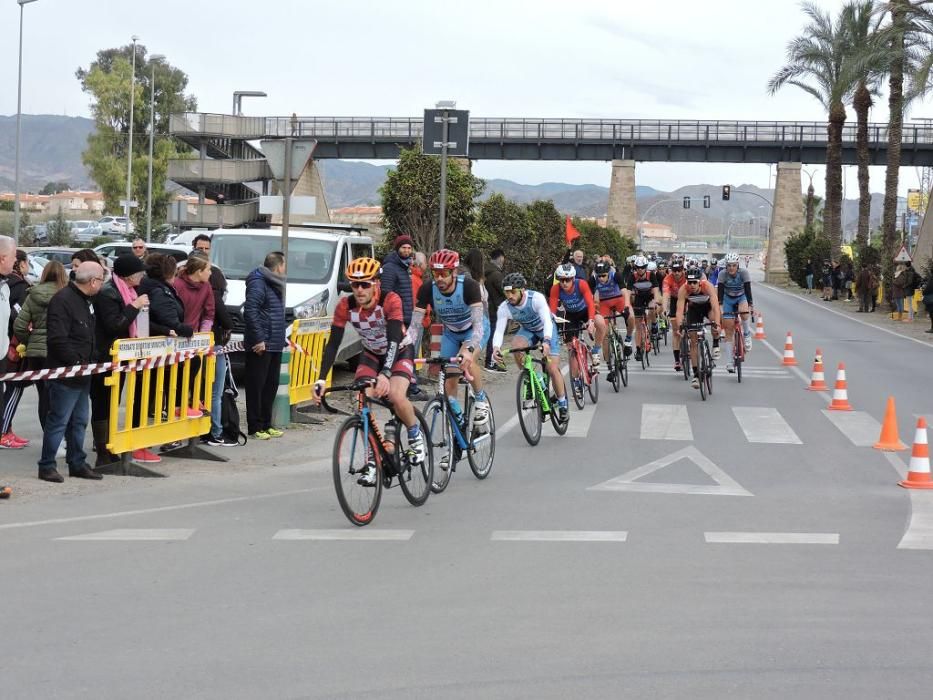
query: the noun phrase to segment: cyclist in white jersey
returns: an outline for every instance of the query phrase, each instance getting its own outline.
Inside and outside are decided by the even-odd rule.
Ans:
[[[720,272],[717,282],[718,299],[720,303],[722,311],[724,338],[726,345],[726,357],[732,357],[730,348],[733,336],[733,327],[737,314],[741,315],[741,321],[744,334],[744,348],[746,352],[750,352],[752,348],[752,334],[750,312],[753,303],[750,278],[748,270],[739,268],[739,257],[737,253],[731,252],[725,256],[725,269]],[[733,364],[729,362],[726,369],[730,373],[734,372]]]

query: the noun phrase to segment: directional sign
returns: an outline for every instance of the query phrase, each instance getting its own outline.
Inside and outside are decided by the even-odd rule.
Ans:
[[[588,489],[598,491],[620,491],[648,493],[708,495],[753,496],[694,446],[688,446],[640,467]],[[684,459],[694,464],[716,483],[712,485],[679,484],[638,481],[645,477]]]
[[[899,263],[912,262],[912,258],[909,254],[905,245],[902,245],[898,253],[894,258],[894,263]]]
[[[290,178],[293,189],[312,156],[317,144],[317,140],[307,139],[292,139],[291,144],[291,169]],[[262,151],[265,156],[274,177],[281,184],[286,179],[285,166],[286,160],[285,156],[286,140],[282,139],[267,139],[260,142]]]
[[[139,204],[137,200],[129,200],[129,207],[134,208],[138,208]],[[124,199],[119,201],[119,205],[122,207],[127,207],[127,200]]]

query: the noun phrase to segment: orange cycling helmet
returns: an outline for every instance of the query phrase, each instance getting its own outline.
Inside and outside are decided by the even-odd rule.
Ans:
[[[434,252],[431,256],[429,262],[429,266],[431,270],[455,270],[459,264],[459,254],[455,251],[447,249],[441,249]]]
[[[372,258],[366,257],[363,257],[352,260],[349,264],[346,270],[347,278],[351,281],[365,281],[378,280],[381,272],[381,267],[379,262]]]

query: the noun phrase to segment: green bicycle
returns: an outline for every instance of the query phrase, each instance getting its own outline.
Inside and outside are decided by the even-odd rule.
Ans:
[[[522,367],[516,386],[516,393],[519,422],[526,441],[532,446],[537,445],[541,437],[544,416],[548,415],[555,430],[559,435],[565,435],[569,425],[569,401],[564,420],[560,419],[556,395],[551,391],[550,378],[546,370],[550,360],[547,356],[533,357],[532,352],[543,347],[540,343],[525,348],[505,349],[501,351],[503,355],[513,352],[523,354]],[[536,369],[535,365],[541,365],[541,370]]]

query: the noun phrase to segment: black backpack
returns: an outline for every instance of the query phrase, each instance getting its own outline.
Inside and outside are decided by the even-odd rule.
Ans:
[[[229,440],[235,441],[239,444],[245,445],[248,439],[246,434],[240,429],[240,416],[236,400],[239,394],[237,387],[232,374],[230,363],[228,361],[224,388],[221,401],[221,420],[223,436]]]

